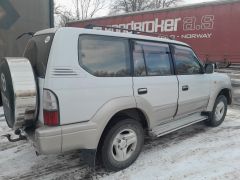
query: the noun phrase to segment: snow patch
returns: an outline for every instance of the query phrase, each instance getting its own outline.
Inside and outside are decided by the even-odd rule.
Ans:
[[[199,123],[156,139],[146,138],[143,150],[136,162],[128,168],[119,172],[113,173],[107,172],[99,166],[94,173],[81,159],[81,153],[77,151],[57,155],[41,156],[36,156],[33,148],[29,142],[23,141],[15,143],[10,143],[4,138],[0,137],[0,179],[84,179],[125,180],[156,180],[169,179],[173,180],[184,179],[237,179],[240,175],[240,109],[229,109],[224,123],[220,126],[216,128],[205,127],[204,123]],[[7,126],[5,122],[0,120],[0,136],[7,133],[13,133]]]

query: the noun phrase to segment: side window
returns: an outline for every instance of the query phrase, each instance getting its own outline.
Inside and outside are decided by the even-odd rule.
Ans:
[[[178,46],[174,46],[174,49],[173,54],[176,66],[176,70],[178,75],[185,75],[200,74],[202,73],[202,69],[200,64],[196,56],[192,50],[190,48],[186,47]]]
[[[134,45],[133,54],[135,75],[138,76],[147,76],[145,75],[152,76],[164,76],[171,75],[170,53],[169,47],[167,44],[155,43],[144,42],[136,41]]]
[[[95,76],[104,77],[119,77],[130,76],[130,60],[129,45],[128,40],[120,38],[92,35],[81,35],[79,39],[79,64],[87,71],[91,74]]]

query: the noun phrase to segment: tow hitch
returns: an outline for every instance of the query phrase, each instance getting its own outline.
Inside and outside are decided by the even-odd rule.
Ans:
[[[23,140],[27,140],[27,137],[23,135],[22,134],[21,130],[19,129],[17,129],[17,131],[16,129],[14,133],[19,136],[18,138],[14,139],[12,139],[10,134],[2,135],[7,138],[9,142],[15,142]]]

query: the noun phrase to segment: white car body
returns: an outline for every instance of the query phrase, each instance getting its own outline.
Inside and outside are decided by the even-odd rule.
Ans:
[[[201,121],[207,118],[199,118],[202,111],[211,111],[217,96],[223,89],[227,89],[231,90],[231,83],[229,77],[225,75],[217,73],[209,74],[187,75],[158,76],[140,77],[96,77],[89,73],[80,66],[78,60],[78,40],[80,35],[85,34],[117,37],[158,42],[171,43],[186,46],[189,45],[180,42],[152,37],[136,35],[125,33],[119,33],[104,31],[75,28],[62,28],[40,31],[34,36],[49,33],[55,33],[49,57],[45,79],[39,77],[40,107],[38,121],[44,125],[42,105],[43,97],[43,89],[48,89],[54,92],[58,97],[60,112],[60,126],[54,127],[48,127],[42,126],[36,130],[35,142],[39,152],[45,154],[65,151],[75,149],[97,149],[100,138],[105,128],[113,116],[118,112],[129,109],[139,109],[146,116],[148,129],[151,134],[158,136],[193,123]],[[137,94],[137,88],[147,88],[150,93],[143,96]],[[189,92],[181,91],[181,87],[187,84],[189,87]],[[176,128],[170,123],[178,120]],[[185,118],[190,116],[190,120]]]
[[[79,37],[84,34],[111,37],[115,37],[140,41],[147,41],[155,43],[173,44],[188,48],[187,44],[180,42],[166,39],[123,33],[75,28],[60,28],[58,29],[50,29],[37,32],[34,36],[51,33],[55,33],[50,52],[45,77],[43,78],[38,77],[39,98],[40,102],[37,128],[33,132],[35,135],[31,137],[38,152],[42,154],[58,153],[76,149],[87,149],[96,150],[102,135],[109,122],[118,112],[123,112],[132,117],[136,115],[140,119],[143,115],[147,131],[150,135],[159,136],[200,121],[207,120],[206,116],[202,115],[202,112],[211,112],[213,108],[216,97],[221,93],[225,93],[228,98],[229,105],[231,102],[231,85],[230,78],[225,75],[217,73],[209,74],[205,73],[189,75],[178,75],[174,73],[168,76],[144,76],[138,77],[134,76],[124,77],[97,77],[91,74],[81,67],[78,60],[79,48]],[[44,125],[43,108],[43,103],[44,99],[43,94],[44,89],[51,90],[57,96],[59,108],[60,124],[54,127]],[[139,91],[145,92],[147,89],[147,94],[140,94]],[[184,87],[188,90],[183,91]]]

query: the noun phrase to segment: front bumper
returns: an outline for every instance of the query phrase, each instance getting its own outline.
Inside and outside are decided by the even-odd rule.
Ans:
[[[39,154],[52,154],[64,152],[72,150],[83,149],[97,149],[99,138],[97,131],[96,125],[95,124],[90,122],[85,122],[87,123],[80,123],[68,125],[64,125],[56,127],[43,126],[38,128],[33,132],[32,133],[28,132],[27,133],[30,139],[31,139],[36,150]]]

